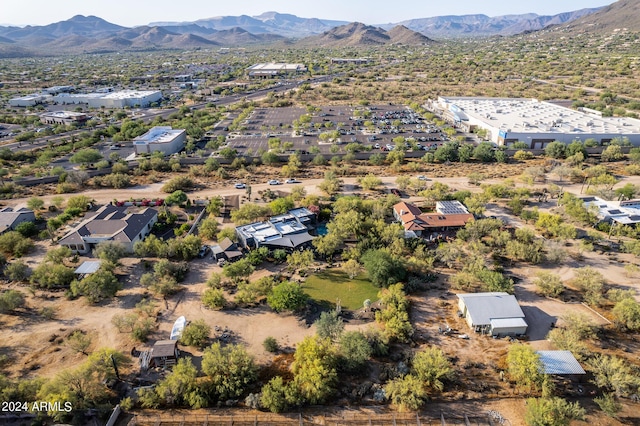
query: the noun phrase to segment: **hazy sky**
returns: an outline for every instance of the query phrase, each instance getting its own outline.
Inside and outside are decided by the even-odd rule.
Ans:
[[[383,0],[211,0],[0,0],[0,25],[43,25],[68,19],[75,15],[95,15],[115,24],[126,26],[146,25],[151,22],[164,21],[190,21],[222,15],[258,15],[267,11],[293,14],[307,18],[312,17],[377,24],[403,21],[408,19],[447,15],[457,15],[481,13],[490,16],[527,13],[546,15],[611,4],[615,0],[538,0],[530,2],[519,0],[453,0],[449,1],[409,0],[391,1]]]

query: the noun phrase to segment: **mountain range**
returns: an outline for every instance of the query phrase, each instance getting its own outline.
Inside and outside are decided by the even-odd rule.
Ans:
[[[491,17],[483,15],[444,16],[409,20],[394,24],[371,26],[359,23],[311,18],[301,18],[294,15],[269,12],[256,16],[224,16],[202,19],[192,22],[157,22],[144,26],[129,28],[110,23],[98,17],[77,15],[68,20],[41,26],[28,26],[24,27],[0,26],[0,57],[72,53],[120,51],[125,50],[181,49],[228,47],[254,45],[282,45],[342,47],[369,46],[391,44],[417,45],[430,43],[439,38],[493,36],[497,35],[506,36],[553,27],[607,30],[623,27],[633,30],[639,26],[638,14],[639,2],[635,0],[620,0],[609,7],[579,10],[550,16],[541,16],[534,14],[510,15]]]

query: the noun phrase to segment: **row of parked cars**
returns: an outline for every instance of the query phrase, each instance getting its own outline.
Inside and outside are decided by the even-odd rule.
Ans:
[[[291,179],[287,179],[283,182],[286,184],[294,184],[301,183],[301,181],[294,178],[289,178]],[[267,181],[267,184],[272,185],[280,185],[284,183],[280,181],[275,179],[274,179]],[[246,189],[246,184],[241,182],[239,182],[234,184],[235,189]]]

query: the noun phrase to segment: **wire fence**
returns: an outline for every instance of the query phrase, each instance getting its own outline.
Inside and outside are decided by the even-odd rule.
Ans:
[[[299,414],[289,414],[282,415],[267,413],[262,413],[251,415],[183,414],[135,415],[127,426],[205,426],[214,425],[247,426],[366,426],[479,426],[510,425],[510,422],[494,410],[474,417],[442,414],[437,418],[416,414],[402,413],[380,414],[351,414],[337,417],[320,415],[310,416]]]

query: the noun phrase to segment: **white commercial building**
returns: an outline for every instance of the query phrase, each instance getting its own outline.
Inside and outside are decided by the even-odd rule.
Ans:
[[[8,104],[12,107],[27,107],[34,106],[38,104],[41,104],[47,101],[51,96],[44,94],[31,94],[27,95],[10,99]]]
[[[626,138],[634,145],[640,145],[640,120],[623,117],[603,117],[599,111],[583,108],[579,111],[535,99],[512,98],[439,97],[437,101],[430,104],[431,109],[441,112],[444,118],[468,131],[483,129],[487,131],[487,138],[498,145],[508,145],[519,141],[524,142],[532,149],[541,149],[553,141],[559,141],[567,144],[577,140],[595,139],[599,144],[608,144],[613,138]]]
[[[125,90],[116,92],[100,93],[72,94],[62,93],[54,97],[54,101],[61,104],[88,104],[89,107],[96,108],[103,108],[148,107],[151,103],[160,101],[162,98],[162,91],[147,91]]]
[[[260,63],[252,66],[247,69],[250,77],[263,77],[261,78],[275,77],[281,75],[304,73],[308,70],[304,64],[282,63]]]
[[[167,126],[155,126],[146,133],[134,139],[133,142],[136,154],[149,154],[158,151],[162,152],[166,155],[176,153],[184,148],[186,140],[186,131],[183,129],[173,129]]]

